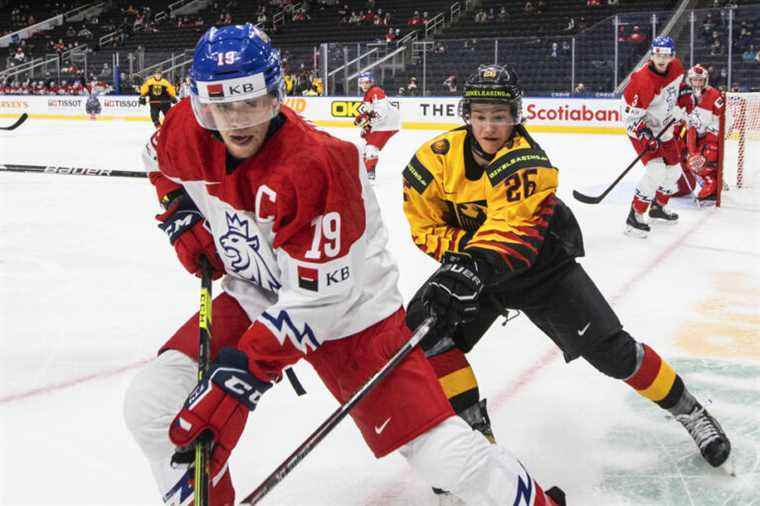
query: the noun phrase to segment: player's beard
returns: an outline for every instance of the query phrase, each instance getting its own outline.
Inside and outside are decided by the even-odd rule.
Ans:
[[[261,124],[243,129],[224,131],[219,132],[226,146],[227,150],[234,158],[241,159],[246,159],[256,154],[264,143],[269,125],[269,121]]]

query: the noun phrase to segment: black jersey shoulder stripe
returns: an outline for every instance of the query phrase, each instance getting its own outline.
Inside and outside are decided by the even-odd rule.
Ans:
[[[421,163],[415,154],[405,168],[402,173],[404,180],[408,182],[410,186],[416,190],[420,194],[424,192],[434,178],[433,174]]]
[[[518,170],[526,168],[544,167],[553,168],[553,167],[547,155],[540,148],[536,149],[527,148],[511,151],[490,163],[486,169],[487,175],[492,185],[495,186]]]

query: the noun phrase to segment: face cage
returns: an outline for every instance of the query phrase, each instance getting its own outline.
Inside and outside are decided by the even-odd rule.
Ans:
[[[269,121],[278,114],[286,96],[284,81],[282,79],[270,89],[267,94],[259,97],[227,102],[202,102],[199,96],[191,91],[191,104],[196,121],[205,129],[216,131],[231,131],[249,128]],[[247,104],[248,110],[244,109]],[[268,99],[270,103],[266,103]]]
[[[475,99],[462,98],[458,105],[458,114],[468,126],[470,123],[471,103],[501,104],[507,104],[513,119],[512,127],[523,123],[522,112],[522,98],[517,98],[513,100],[495,99]]]

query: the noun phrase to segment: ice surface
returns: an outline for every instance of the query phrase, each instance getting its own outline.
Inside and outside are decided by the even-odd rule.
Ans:
[[[682,427],[621,383],[602,376],[581,360],[566,365],[550,341],[523,316],[504,327],[497,323],[469,356],[488,402],[497,440],[512,450],[543,485],[564,487],[571,505],[757,505],[760,477],[760,214],[739,209],[695,209],[687,198],[674,203],[682,219],[675,226],[655,225],[648,240],[631,239],[622,234],[631,194],[642,169],[636,169],[597,207],[573,201],[571,189],[596,194],[604,189],[635,154],[623,136],[535,135],[560,171],[560,196],[573,208],[584,230],[587,256],[582,262],[612,303],[630,333],[668,357],[700,400],[713,399],[710,407],[733,440],[738,477],[732,478],[705,465]],[[198,306],[198,282],[183,271],[152,217],[158,212],[152,187],[145,180],[0,173],[0,503],[8,505],[53,504],[83,505],[160,504],[146,461],[121,421],[124,390],[136,371]],[[346,420],[262,502],[274,505],[433,505],[434,497],[397,454],[378,461],[371,456],[350,420]],[[31,121],[17,130],[0,134],[0,163],[46,164],[139,170],[139,152],[153,128],[144,123]],[[249,492],[335,409],[335,404],[308,365],[295,367],[309,394],[299,399],[285,383],[267,393],[230,462],[240,498]],[[394,137],[382,153],[375,186],[390,233],[391,248],[401,265],[401,288],[407,300],[435,266],[412,245],[402,212],[400,172],[418,145],[436,132],[408,131]],[[358,141],[354,130],[334,129],[335,135]]]

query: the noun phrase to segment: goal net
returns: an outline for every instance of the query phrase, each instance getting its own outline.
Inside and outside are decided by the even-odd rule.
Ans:
[[[723,184],[718,193],[718,206],[760,209],[760,93],[727,93],[725,115],[721,120],[721,159],[720,168]]]

